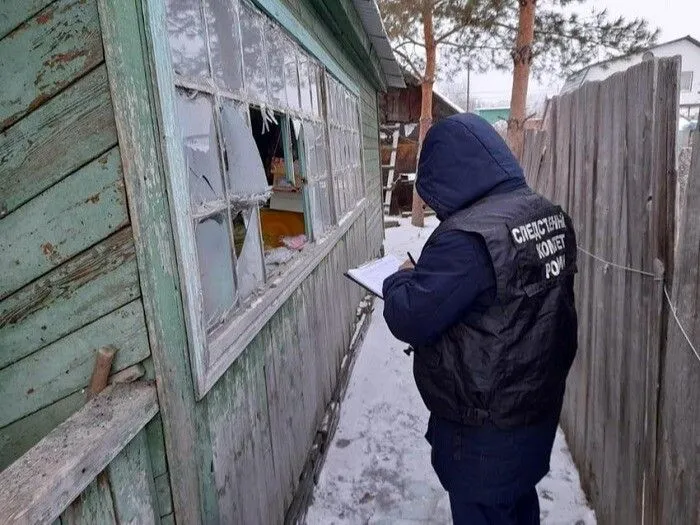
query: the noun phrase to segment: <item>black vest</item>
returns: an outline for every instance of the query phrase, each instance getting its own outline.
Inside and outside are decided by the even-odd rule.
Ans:
[[[451,216],[439,226],[427,242],[427,246],[444,231],[457,230],[480,235],[484,240],[495,271],[497,289],[495,301],[484,309],[472,312],[442,335],[436,343],[415,349],[414,374],[421,395],[429,410],[437,416],[468,425],[492,424],[501,428],[511,428],[533,424],[550,417],[558,417],[562,406],[566,378],[577,349],[577,318],[574,301],[573,281],[576,270],[576,240],[571,220],[561,209],[530,190],[525,190],[489,197]]]

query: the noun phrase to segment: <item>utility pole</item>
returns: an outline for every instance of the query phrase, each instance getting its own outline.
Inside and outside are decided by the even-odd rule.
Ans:
[[[534,39],[536,0],[519,0],[519,24],[515,47],[512,53],[514,68],[510,110],[510,114],[508,122],[508,141],[511,149],[518,159],[522,158],[524,138],[524,128],[526,117],[526,106],[530,68],[533,56],[532,47]]]

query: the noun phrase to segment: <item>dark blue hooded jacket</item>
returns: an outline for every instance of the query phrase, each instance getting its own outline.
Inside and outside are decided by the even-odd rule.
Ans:
[[[384,316],[391,331],[397,339],[417,347],[433,341],[464,316],[469,309],[484,309],[495,297],[495,276],[484,241],[479,236],[453,231],[444,233],[427,249],[422,253],[415,270],[402,271],[385,280],[383,294],[385,298]],[[459,114],[440,121],[429,130],[421,153],[416,190],[441,221],[458,211],[489,195],[516,190],[526,185],[522,170],[510,150],[490,124],[474,114]]]
[[[384,316],[391,331],[398,339],[417,347],[432,342],[472,310],[485,310],[495,299],[496,285],[493,267],[482,237],[455,231],[446,231],[423,251],[415,269],[401,271],[384,282]],[[549,421],[530,427],[502,430],[491,426],[469,427],[431,416],[427,437],[432,446],[432,463],[444,487],[454,497],[490,505],[511,504],[532,489],[549,469],[549,459],[558,421]],[[487,196],[516,190],[526,186],[521,168],[503,140],[486,121],[473,114],[459,114],[440,121],[431,128],[425,139],[418,170],[417,191],[441,221]]]

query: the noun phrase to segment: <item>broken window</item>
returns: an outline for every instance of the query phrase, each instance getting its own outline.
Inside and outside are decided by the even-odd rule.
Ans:
[[[206,344],[226,334],[231,321],[273,280],[284,277],[285,265],[311,242],[322,238],[345,213],[352,210],[363,194],[357,177],[360,158],[358,99],[335,79],[276,23],[265,16],[250,3],[233,0],[166,0],[168,35],[172,54],[177,120],[188,187],[189,209],[174,211],[190,221],[184,229],[178,221],[178,235],[188,235],[186,245],[195,249],[198,275],[188,276],[188,309],[195,314],[197,326],[206,327]],[[207,366],[207,356],[197,356],[194,367]]]

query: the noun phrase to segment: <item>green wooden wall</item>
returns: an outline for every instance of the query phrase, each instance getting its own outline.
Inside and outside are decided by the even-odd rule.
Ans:
[[[119,349],[113,372],[140,365],[150,378],[157,375],[161,412],[97,480],[61,518],[63,523],[128,521],[128,503],[139,489],[163,523],[172,522],[176,510],[182,521],[214,523],[276,523],[282,519],[298,485],[301,470],[330,397],[353,331],[362,291],[342,276],[343,270],[379,253],[383,236],[379,156],[376,79],[358,51],[349,52],[347,36],[323,19],[317,0],[280,0],[361,90],[366,191],[370,204],[326,257],[292,295],[202,401],[195,403],[186,349],[178,347],[185,329],[175,274],[157,259],[174,251],[163,166],[150,141],[160,136],[156,104],[147,105],[157,90],[144,88],[164,46],[147,44],[148,19],[156,10],[151,0],[124,3],[110,0],[0,0],[0,68],[4,78],[0,98],[0,394],[13,401],[0,407],[0,470],[14,460],[84,404],[84,394],[97,348],[110,343]],[[350,17],[342,27],[361,33],[356,17]],[[123,95],[110,96],[110,73],[113,87],[123,84]],[[351,4],[345,0],[331,8],[353,12]],[[120,146],[132,162],[123,166]],[[141,480],[129,490],[127,480]],[[127,105],[137,95],[139,104]]]
[[[153,374],[132,234],[96,0],[0,0],[0,69],[3,83],[0,92],[0,395],[5,401],[0,408],[0,470],[4,469],[85,403],[85,389],[93,368],[95,349],[110,344],[119,349],[111,372],[133,367],[149,376]],[[158,517],[172,514],[172,509],[160,418],[149,424],[141,442],[148,462],[149,483],[158,495]],[[96,484],[84,497],[91,502],[101,490]],[[75,507],[64,523],[80,522]],[[124,500],[115,494],[116,516]]]

